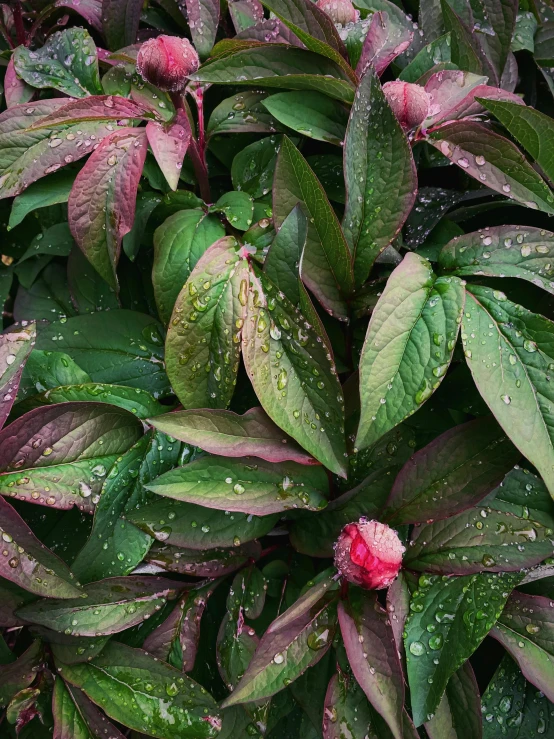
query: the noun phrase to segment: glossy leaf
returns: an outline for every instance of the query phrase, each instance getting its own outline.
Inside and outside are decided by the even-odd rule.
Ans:
[[[554,252],[554,233],[533,227],[509,226],[496,226],[482,231],[463,235],[452,240],[444,247],[439,256],[439,264],[445,271],[462,276],[471,275],[487,275],[495,277],[515,277],[526,280],[554,294],[554,281],[551,281],[551,265]]]
[[[72,698],[71,694],[59,676],[54,682],[53,702],[52,706],[54,722],[54,735],[55,739],[92,739],[92,735],[84,717],[82,716]]]
[[[402,716],[404,701],[404,684],[401,666],[388,614],[380,605],[375,593],[367,593],[358,588],[349,587],[348,600],[339,601],[338,613],[341,632],[350,666],[358,683],[375,709],[383,716],[394,736],[400,739],[403,737]]]
[[[430,739],[462,739],[469,736],[479,739],[483,736],[480,698],[479,689],[469,660],[461,666],[451,677],[433,718],[424,725]]]
[[[268,113],[263,104],[267,94],[247,90],[222,101],[211,113],[206,132],[208,137],[223,133],[255,132],[260,133],[273,133],[279,128],[276,120]],[[236,5],[237,0],[231,4]]]
[[[550,409],[553,399],[549,386],[550,366],[554,360],[554,350],[551,345],[554,334],[554,324],[542,316],[535,314],[508,300],[502,292],[473,285],[467,295],[463,324],[465,357],[479,391],[499,423],[516,446],[538,469],[551,493],[554,493],[554,448],[552,442],[551,416]],[[485,344],[473,339],[474,334],[484,337]]]
[[[61,203],[67,202],[74,179],[73,173],[65,172],[61,172],[48,177],[46,180],[35,183],[28,188],[20,195],[15,198],[13,202],[8,225],[9,228],[14,228],[22,222],[28,214],[38,209]]]
[[[477,648],[501,614],[511,589],[522,578],[519,573],[499,575],[489,574],[443,579],[425,575],[420,577],[417,591],[414,595],[410,606],[411,613],[406,623],[405,636],[407,670],[414,722],[416,726],[431,720],[439,704],[450,678]]]
[[[76,665],[60,665],[66,681],[79,688],[112,718],[137,731],[146,731],[152,736],[162,739],[208,739],[217,735],[220,722],[217,707],[211,696],[196,683],[182,673],[142,651],[111,641],[101,654],[89,663]]]
[[[162,496],[219,510],[241,512],[263,516],[298,508],[310,510],[319,510],[327,505],[326,495],[328,484],[325,472],[320,467],[308,467],[291,462],[282,462],[277,465],[247,457],[237,460],[207,456],[164,474],[147,485],[147,489]]]
[[[40,641],[36,639],[18,659],[8,664],[0,665],[0,707],[5,708],[16,693],[32,684],[36,678],[37,672],[40,666],[42,657],[42,650]]]
[[[554,196],[544,181],[513,143],[480,124],[472,121],[460,121],[441,126],[429,134],[428,141],[446,157],[463,169],[466,173],[493,190],[512,199],[529,208],[538,209],[550,214],[554,213]]]
[[[179,182],[179,178],[183,162],[191,137],[190,124],[183,119],[178,119],[173,123],[165,125],[151,120],[146,127],[146,136],[155,158],[171,189],[176,190]]]
[[[202,59],[209,56],[215,41],[217,31],[219,22],[220,10],[220,4],[219,0],[186,0],[186,7],[190,30],[194,46]]]
[[[428,261],[410,252],[392,274],[372,314],[365,340],[360,361],[361,413],[356,443],[357,448],[365,448],[414,412],[430,397],[445,375],[452,356],[459,328],[459,320],[464,304],[464,285],[458,278],[442,277],[436,278]]]
[[[135,213],[136,194],[146,155],[146,135],[143,129],[123,128],[104,140],[94,152],[78,175],[73,186],[68,203],[68,217],[72,233],[79,247],[104,279],[113,287],[117,288],[116,270],[123,236],[131,230]]]
[[[148,565],[171,572],[199,577],[219,577],[230,573],[243,566],[250,560],[256,560],[260,556],[261,548],[258,542],[254,541],[228,549],[219,549],[205,550],[185,549],[159,543],[154,543],[145,558]]]
[[[315,91],[305,91],[303,92],[287,92],[269,96],[263,102],[264,107],[271,113],[274,118],[284,125],[310,138],[340,145],[344,138],[348,117],[347,112],[341,104]]]
[[[207,215],[202,210],[194,208],[179,211],[170,217],[156,230],[154,238],[154,261],[152,279],[159,314],[164,323],[168,323],[178,295],[200,258],[211,245],[225,236],[225,230],[219,219],[214,215]]]
[[[141,419],[165,413],[167,408],[159,403],[148,392],[135,388],[129,388],[116,385],[92,383],[56,387],[37,396],[32,400],[38,404],[46,403],[51,404],[74,401],[97,402],[107,403],[128,411]]]
[[[417,190],[417,176],[410,146],[406,136],[386,100],[375,72],[369,68],[359,85],[351,112],[344,147],[344,173],[347,196],[343,225],[344,233],[354,260],[355,280],[358,287],[365,282],[376,259],[399,233],[414,203]]]
[[[261,408],[252,408],[241,416],[230,411],[206,409],[174,412],[152,420],[154,427],[175,438],[194,445],[212,454],[217,454],[227,457],[255,456],[273,463],[289,460],[302,464],[316,464],[314,459],[276,426]]]
[[[60,101],[63,105],[55,105],[52,110],[46,110],[35,120],[29,121],[29,128],[35,132],[45,128],[52,129],[69,123],[80,124],[87,122],[106,120],[111,121],[119,121],[123,119],[141,119],[156,118],[156,113],[148,105],[116,95],[97,95],[82,99],[68,101],[64,100]],[[42,108],[36,107],[29,115],[35,116]],[[107,128],[111,132],[113,128]],[[47,101],[53,103],[58,101]],[[75,140],[70,137],[70,141]],[[61,144],[56,144],[55,148]]]
[[[354,285],[351,259],[346,242],[335,214],[321,185],[305,160],[288,138],[284,137],[279,154],[275,173],[273,195],[273,215],[276,228],[279,229],[288,215],[299,202],[303,203],[308,219],[308,234],[301,267],[302,279],[328,312],[341,320],[346,320],[347,312],[344,299],[352,290]]]
[[[139,25],[142,6],[141,0],[102,0],[102,27],[109,49],[115,50],[135,43]]]
[[[363,76],[367,71],[370,65],[375,69],[375,73],[380,76],[394,59],[408,49],[413,37],[413,33],[403,26],[394,22],[386,12],[376,12],[371,17],[370,25],[364,40],[360,57],[356,69],[358,75]]]
[[[238,365],[242,328],[246,315],[249,273],[247,263],[237,250],[238,245],[234,237],[225,237],[211,246],[199,260],[180,293],[176,301],[166,340],[166,366],[168,376],[176,394],[185,408],[227,407],[233,393]]]
[[[397,525],[432,519],[446,518],[478,503],[496,487],[519,459],[520,454],[507,438],[502,430],[492,417],[485,417],[456,427],[437,437],[433,442],[414,454],[404,466],[396,479],[386,506],[385,516],[391,525]]]
[[[31,351],[36,338],[36,329],[34,323],[27,326],[19,327],[15,326],[0,335],[0,428],[4,425],[15,400],[25,363]]]

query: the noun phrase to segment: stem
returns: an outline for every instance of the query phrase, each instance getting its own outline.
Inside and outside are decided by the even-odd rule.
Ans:
[[[211,202],[211,195],[205,153],[204,121],[202,99],[200,95],[200,104],[195,96],[197,102],[198,112],[198,139],[191,135],[191,139],[188,151],[193,164],[202,199],[209,205]],[[170,95],[176,110],[181,110],[186,114],[183,98],[181,92],[172,92]]]
[[[26,45],[27,40],[26,33],[23,21],[23,17],[21,4],[20,0],[15,0],[12,7],[12,10],[18,45]]]

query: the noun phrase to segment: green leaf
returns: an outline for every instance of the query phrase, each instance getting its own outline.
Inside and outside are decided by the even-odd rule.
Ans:
[[[51,405],[59,403],[75,401],[95,401],[109,404],[123,409],[141,419],[145,419],[152,416],[157,416],[166,412],[167,408],[154,399],[149,393],[138,388],[131,388],[114,385],[94,383],[82,384],[56,387],[37,396],[34,400],[37,404],[46,403]]]
[[[542,169],[548,178],[552,181],[554,180],[554,147],[552,140],[554,133],[554,122],[552,118],[530,107],[508,102],[483,99],[478,101],[497,118],[509,132],[524,148]]]
[[[16,268],[19,276],[22,274],[19,266],[23,262],[35,256],[40,255],[60,256],[67,257],[72,249],[74,243],[67,223],[60,223],[50,227],[35,236],[20,259]]]
[[[411,612],[405,627],[405,638],[407,670],[414,724],[418,726],[432,719],[451,677],[479,646],[500,615],[511,590],[523,576],[519,573],[498,575],[488,574],[442,579],[434,576],[422,575],[419,579],[418,590],[413,594],[410,606]]]
[[[226,99],[215,107],[210,116],[206,132],[208,138],[221,133],[241,133],[245,132],[262,133],[273,133],[280,129],[277,122],[267,111],[263,103],[268,95],[264,93],[247,90]]]
[[[520,739],[525,736],[543,735],[547,737],[553,728],[552,713],[554,708],[551,702],[523,677],[516,662],[505,654],[482,698],[483,732],[483,739],[497,739],[497,726],[502,725],[505,729],[503,736],[507,739]]]
[[[130,510],[125,514],[125,518],[153,538],[171,545],[198,550],[206,550],[222,547],[236,547],[265,535],[272,529],[279,518],[278,514],[267,516],[255,516],[242,513],[228,513],[193,504],[160,498],[162,499],[141,507],[137,510]]]
[[[509,140],[495,133],[481,124],[470,120],[465,120],[442,125],[428,134],[428,141],[444,155],[481,183],[531,209],[537,209],[550,214],[554,214],[554,195],[544,181],[528,162],[516,146]]]
[[[253,212],[254,204],[251,196],[246,192],[231,191],[222,195],[216,203],[210,207],[210,212],[223,213],[230,224],[235,228],[241,231],[246,231],[252,224]]]
[[[181,672],[139,650],[111,641],[100,655],[89,663],[74,665],[60,665],[65,680],[79,688],[113,719],[137,731],[147,731],[149,735],[163,739],[207,739],[217,736],[220,720],[216,704],[211,696],[196,683]]]
[[[286,218],[299,201],[303,203],[309,223],[306,245],[302,261],[301,272],[302,279],[328,312],[341,320],[346,320],[348,315],[344,300],[351,292],[354,286],[351,257],[338,220],[321,185],[304,158],[288,138],[284,137],[279,154],[275,173],[273,195],[273,215],[276,228],[280,228]]]
[[[67,276],[72,299],[79,314],[94,313],[100,311],[115,310],[120,308],[119,300],[114,290],[100,275],[73,241],[73,246],[67,264]]]
[[[508,439],[493,417],[485,417],[457,426],[441,435],[414,455],[404,466],[395,481],[383,515],[392,526],[432,519],[443,519],[477,504],[502,481],[504,477],[520,459],[520,454]]]
[[[398,78],[400,80],[412,83],[416,83],[422,76],[428,72],[437,64],[451,61],[451,34],[447,33],[434,40],[418,52],[414,59],[403,69]]]
[[[358,683],[375,709],[384,718],[396,739],[403,739],[404,678],[393,633],[388,614],[379,603],[375,592],[368,593],[359,588],[349,586],[348,599],[339,601],[338,613],[340,626],[348,661]]]
[[[32,51],[23,46],[18,46],[14,53],[14,64],[17,75],[34,88],[52,88],[70,97],[79,98],[102,93],[99,76],[97,50],[93,39],[84,28],[71,28],[54,34],[49,37],[44,46]]]
[[[112,578],[93,583],[83,588],[86,598],[82,594],[79,598],[59,600],[50,597],[25,606],[17,611],[25,620],[74,636],[94,637],[114,634],[136,625],[153,615],[168,600],[175,599],[179,591],[179,583],[161,578],[151,577],[130,576]]]
[[[196,49],[201,59],[205,59],[209,56],[215,41],[219,23],[220,15],[220,0],[185,0],[189,27],[195,49]]]
[[[464,304],[464,290],[462,281],[454,277],[435,277],[429,262],[414,253],[408,253],[401,264],[394,270],[371,316],[360,360],[361,414],[356,443],[356,448],[365,448],[418,409],[433,393],[446,373],[452,356],[459,328],[459,320]]]
[[[316,91],[293,92],[274,94],[263,101],[264,107],[282,124],[310,138],[327,142],[340,146],[344,139],[348,117],[347,110],[339,103]]]
[[[328,479],[321,467],[309,467],[292,462],[282,462],[278,465],[248,457],[238,460],[207,456],[164,474],[147,485],[147,489],[162,496],[219,510],[247,513],[262,516],[294,509],[320,510],[327,505]]]
[[[492,64],[499,81],[506,65],[516,24],[516,17],[519,3],[515,0],[503,0],[499,2],[492,0],[478,0],[476,6],[479,10],[477,15],[482,16],[490,31],[481,35],[481,43],[487,54],[487,58]]]
[[[46,597],[71,598],[82,594],[73,574],[65,564],[37,539],[25,522],[6,500],[0,496],[2,558],[0,560],[0,572],[2,577],[37,595]]]
[[[284,680],[291,681],[300,676],[307,668],[316,664],[325,654],[331,645],[337,625],[336,604],[332,591],[336,586],[328,576],[311,588],[269,626],[261,640],[245,673],[231,694],[221,706],[226,707],[247,701],[258,700],[269,697],[282,689]]]
[[[172,437],[198,447],[212,454],[217,454],[227,457],[239,457],[250,456],[259,457],[273,463],[289,460],[303,464],[314,464],[315,460],[291,439],[286,437],[279,427],[274,424],[261,408],[252,408],[241,416],[229,411],[210,409],[179,411],[161,416],[150,421],[151,425]]]
[[[414,203],[417,190],[417,177],[410,145],[397,119],[387,102],[375,73],[371,67],[361,81],[351,113],[344,145],[344,168],[347,197],[343,225],[344,233],[353,257],[356,286],[360,286],[365,282],[376,259],[386,246],[390,244],[400,231]]]
[[[123,236],[130,231],[133,225],[137,190],[147,152],[147,142],[145,129],[122,128],[103,140],[76,177],[68,202],[68,218],[71,230],[76,242],[87,258],[108,284],[117,289],[116,269],[118,264]]]
[[[156,398],[169,393],[169,383],[163,367],[163,329],[155,319],[142,313],[126,310],[114,310],[109,313],[109,331],[106,331],[106,314],[102,313],[73,317],[61,322],[42,327],[38,334],[36,348],[45,351],[62,351],[69,355],[90,377],[95,382],[130,386],[149,391]]]
[[[195,82],[253,86],[257,88],[273,87],[296,90],[316,90],[347,103],[352,103],[354,95],[354,88],[349,75],[336,63],[310,51],[291,46],[267,44],[241,50],[208,63],[189,78]]]
[[[324,341],[295,307],[280,294],[267,277],[259,273],[252,277],[254,287],[248,296],[248,316],[245,323],[243,353],[246,370],[262,406],[272,420],[324,465],[337,474],[345,476],[344,410],[342,393],[333,360]]]
[[[23,221],[28,214],[38,209],[48,207],[53,205],[67,202],[75,177],[74,172],[61,172],[53,174],[43,181],[32,184],[29,188],[15,198],[13,202],[8,225],[8,229],[13,229]]]
[[[424,725],[430,739],[462,739],[469,736],[478,738],[482,737],[482,721],[479,689],[470,662],[466,661],[449,679],[445,692],[436,710],[434,717]]]
[[[211,246],[200,259],[177,298],[166,341],[166,366],[169,379],[175,392],[185,409],[189,408],[226,407],[230,401],[234,390],[238,368],[242,327],[245,319],[249,277],[248,264],[237,250],[238,245],[234,237],[225,237]]]
[[[487,570],[495,572],[516,571],[538,564],[549,555],[548,549],[552,536],[550,532],[554,527],[554,510],[548,492],[539,480],[528,473],[516,468],[505,479],[496,492],[478,506],[439,522],[416,526],[412,533],[412,540],[405,557],[406,565],[416,570],[459,575]]]
[[[62,352],[46,352],[33,348],[28,358],[22,376],[18,392],[18,400],[48,389],[68,385],[90,382],[90,377],[66,354]]]
[[[139,26],[142,4],[141,0],[103,0],[102,7],[102,30],[107,42],[107,48],[113,51],[130,45],[135,43]]]
[[[142,434],[141,423],[128,412],[96,402],[70,402],[62,404],[37,408],[16,420],[0,434],[0,442],[5,446],[0,455],[0,493],[45,506],[68,509],[75,505],[82,510],[92,513],[105,477],[116,458],[132,446]]]
[[[41,662],[42,654],[41,641],[35,640],[28,648],[17,660],[8,664],[0,665],[0,707],[4,708],[19,691],[27,687],[33,683],[36,677]]]
[[[271,244],[270,248],[264,261],[264,272],[278,289],[283,292],[293,305],[300,305],[302,298],[302,288],[299,275],[299,268],[306,242],[308,231],[308,221],[302,209],[303,205],[299,202],[290,212],[281,225]]]
[[[261,548],[258,542],[254,541],[228,549],[219,549],[203,550],[186,549],[154,543],[146,557],[147,563],[167,571],[199,577],[219,577],[230,573],[259,558],[261,552]]]
[[[554,233],[533,227],[509,226],[488,227],[485,232],[474,232],[456,237],[443,248],[439,256],[439,266],[450,273],[462,276],[471,275],[489,275],[495,277],[517,277],[528,281],[554,294],[554,280],[550,279],[554,272],[551,265],[554,254]]]
[[[82,716],[72,698],[71,694],[60,677],[56,677],[54,685],[53,700],[52,708],[53,712],[55,736],[59,739],[93,739],[93,735],[90,730],[84,717]]]
[[[200,258],[211,245],[225,236],[225,230],[217,216],[208,215],[199,209],[187,209],[178,212],[168,218],[156,231],[154,237],[154,261],[152,273],[152,280],[159,314],[164,324],[168,323],[178,295]]]
[[[551,409],[554,398],[549,382],[554,360],[554,324],[546,318],[531,312],[507,299],[503,292],[473,285],[468,291],[463,322],[463,344],[467,362],[480,393],[502,427],[515,445],[540,472],[551,494],[554,494],[554,432]]]
[[[479,40],[474,36],[469,28],[446,0],[441,0],[440,4],[446,30],[451,36],[451,60],[460,69],[477,74],[483,74],[483,53],[479,45]]]
[[[552,646],[554,630],[554,614],[548,598],[536,595],[529,595],[516,591],[511,596],[498,622],[491,635],[499,641],[516,661],[526,679],[542,692],[550,702],[554,700],[553,680],[554,672],[554,656]]]
[[[24,367],[36,340],[36,327],[34,323],[20,327],[15,325],[0,335],[0,428],[3,426],[11,410],[17,394]]]
[[[271,190],[278,153],[281,143],[281,137],[272,136],[264,138],[249,145],[236,154],[232,163],[231,172],[233,187],[237,190],[243,191],[254,198],[261,198]]]

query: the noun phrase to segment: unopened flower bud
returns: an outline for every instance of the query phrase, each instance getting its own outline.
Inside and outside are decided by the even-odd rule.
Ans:
[[[199,66],[199,58],[197,52],[187,39],[173,36],[161,35],[143,43],[138,53],[137,60],[137,70],[144,80],[164,91],[175,92],[184,89],[188,80],[188,76],[195,72]]]
[[[398,80],[388,82],[383,85],[383,91],[390,106],[404,130],[407,131],[419,126],[427,117],[429,113],[430,101],[430,97],[423,87],[417,84],[405,82]]]
[[[346,525],[342,531],[335,545],[335,565],[342,576],[350,582],[367,589],[382,589],[388,587],[396,578],[400,569],[405,549],[395,531],[387,525],[374,520],[369,520],[362,518],[359,522]]]
[[[334,23],[343,25],[356,22],[359,15],[350,0],[318,0],[316,5],[328,15]]]

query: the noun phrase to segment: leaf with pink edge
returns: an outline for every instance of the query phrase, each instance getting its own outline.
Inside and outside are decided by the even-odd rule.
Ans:
[[[32,323],[25,326],[13,325],[0,335],[0,428],[3,426],[10,412],[16,397],[25,363],[35,343],[36,337],[36,325]]]
[[[384,12],[375,12],[371,17],[370,25],[364,40],[362,47],[361,55],[356,68],[356,73],[361,77],[365,74],[369,65],[373,66],[377,75],[381,76],[392,61],[409,47],[414,34],[405,26],[390,21],[388,13]]]
[[[222,548],[201,550],[195,549],[186,549],[156,542],[150,549],[145,559],[148,567],[157,571],[165,571],[198,577],[206,577],[213,578],[229,574],[245,565],[249,561],[256,561],[261,555],[261,545],[255,540],[235,547],[227,549]]]
[[[194,45],[201,59],[206,59],[209,55],[214,45],[220,18],[220,0],[185,0],[190,31]]]
[[[167,124],[151,121],[146,126],[147,139],[155,158],[171,189],[175,191],[177,188],[184,158],[191,139],[191,130],[185,115],[180,110],[174,123]]]

